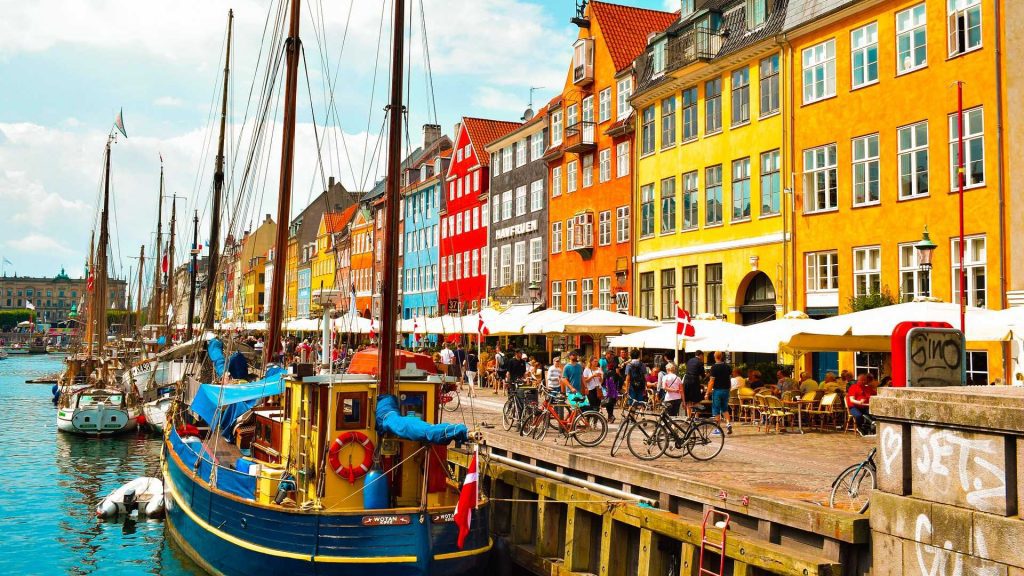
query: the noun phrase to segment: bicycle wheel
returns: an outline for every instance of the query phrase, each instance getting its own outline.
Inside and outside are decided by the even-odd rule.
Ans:
[[[459,391],[457,390],[458,389],[446,392],[442,396],[442,405],[443,409],[449,412],[453,412],[457,410],[461,403]]]
[[[523,408],[518,424],[520,436],[529,436],[533,434],[535,428],[538,424],[540,413],[535,405],[528,405]]]
[[[577,417],[573,424],[571,433],[578,443],[586,447],[593,447],[599,445],[606,437],[608,429],[608,423],[606,418],[598,412],[589,411],[581,414]]]
[[[667,447],[665,443],[666,436],[660,432],[661,428],[660,424],[657,420],[646,419],[635,422],[627,437],[627,446],[632,454],[638,459],[648,461],[656,459],[664,453]]]
[[[535,426],[532,435],[533,438],[539,441],[543,439],[552,424],[553,419],[550,413],[542,410],[537,417]]]
[[[613,440],[610,455],[614,457],[624,441],[629,431],[633,424],[633,421],[629,418],[623,418],[623,420],[619,427]]]
[[[692,426],[683,441],[689,454],[696,460],[705,461],[715,458],[721,451],[724,445],[724,433],[722,429],[715,421],[701,421]]]
[[[509,431],[516,423],[516,405],[513,397],[509,397],[504,404],[502,411],[502,423],[504,430]]]
[[[690,426],[684,417],[676,417],[672,419],[674,427],[670,431],[667,426],[661,428],[662,432],[666,437],[660,441],[666,444],[666,448],[665,455],[674,458],[681,458],[687,454],[688,450],[685,441],[687,432]]]
[[[874,469],[867,465],[860,463],[849,467],[840,474],[835,481],[830,495],[829,504],[832,508],[843,508],[861,513],[866,512],[869,506],[871,493],[876,486],[876,478]]]

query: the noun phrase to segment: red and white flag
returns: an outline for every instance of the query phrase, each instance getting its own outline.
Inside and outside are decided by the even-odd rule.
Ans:
[[[420,336],[419,332],[418,321],[414,317],[413,334],[414,341],[418,343],[420,340]]]
[[[489,335],[489,330],[486,325],[483,318],[481,313],[478,313],[478,333],[483,336]]]
[[[370,331],[369,332],[369,337],[371,340],[376,339],[377,335],[376,336],[375,325],[375,321],[371,319]]]
[[[677,310],[676,315],[676,332],[677,336],[689,337],[691,338],[695,336],[695,328],[691,322],[691,318],[688,312],[680,307],[678,301],[676,301],[676,306]]]
[[[162,271],[165,275],[168,271],[169,267],[168,254],[165,252],[163,255],[161,266]]]
[[[89,274],[87,280],[87,291],[91,293],[94,289],[94,274],[92,269],[90,269]]]
[[[477,455],[475,451],[469,465],[454,513],[454,521],[459,528],[457,543],[459,550],[463,549],[465,540],[470,530],[472,510],[477,507],[479,497],[478,488]]]

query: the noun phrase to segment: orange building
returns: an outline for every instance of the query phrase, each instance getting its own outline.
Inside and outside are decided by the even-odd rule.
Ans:
[[[374,285],[374,221],[368,208],[360,207],[352,218],[350,226],[351,258],[350,284],[356,294],[356,309],[359,314],[365,317],[370,317]]]
[[[636,84],[632,63],[644,50],[649,36],[664,29],[677,19],[678,14],[634,8],[601,2],[591,2],[571,21],[579,27],[578,37],[573,46],[573,56],[561,97],[549,110],[550,147],[544,157],[549,166],[550,200],[549,218],[550,248],[548,306],[570,312],[578,312],[598,307],[628,312],[633,308],[630,300],[632,228],[631,224],[633,111],[628,101]]]

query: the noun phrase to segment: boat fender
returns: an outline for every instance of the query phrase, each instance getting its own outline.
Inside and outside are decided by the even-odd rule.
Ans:
[[[370,469],[373,463],[374,445],[364,433],[357,431],[348,431],[339,435],[332,444],[328,454],[328,460],[331,468],[336,474],[354,484],[355,480],[365,475]],[[348,466],[343,466],[340,461],[340,451],[346,446],[356,441],[364,447],[364,457],[362,463],[358,465]]]
[[[144,512],[147,517],[152,518],[157,518],[163,516],[164,508],[164,495],[161,493],[154,496],[146,505]]]
[[[96,518],[110,518],[118,515],[118,506],[109,498],[102,501],[96,510]]]

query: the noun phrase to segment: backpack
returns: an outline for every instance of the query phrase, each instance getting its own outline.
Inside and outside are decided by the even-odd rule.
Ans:
[[[630,361],[626,369],[626,374],[630,382],[630,388],[643,389],[646,385],[646,367],[639,361]]]
[[[496,356],[496,365],[498,370],[504,371],[506,368],[506,358],[504,353],[499,352]]]

